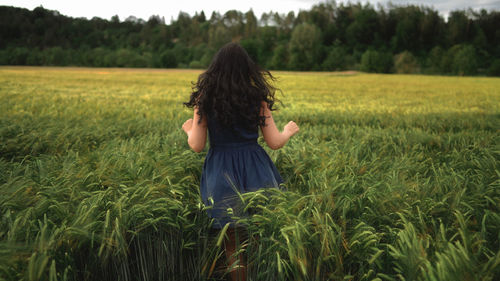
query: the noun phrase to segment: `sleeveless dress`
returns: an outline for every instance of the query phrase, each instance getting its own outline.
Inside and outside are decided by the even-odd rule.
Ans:
[[[284,182],[276,167],[266,152],[257,142],[258,135],[258,128],[251,131],[238,127],[233,130],[225,128],[219,125],[215,118],[207,117],[207,122],[210,146],[204,162],[200,185],[200,192],[203,203],[208,206],[207,213],[209,217],[214,219],[212,228],[221,229],[229,222],[234,227],[234,221],[231,216],[244,216],[238,194],[257,190],[261,188],[277,187]]]

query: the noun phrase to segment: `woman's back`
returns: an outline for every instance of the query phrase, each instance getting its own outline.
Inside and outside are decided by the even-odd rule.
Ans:
[[[259,135],[258,132],[258,128],[251,130],[246,129],[241,126],[236,125],[233,129],[224,127],[220,125],[220,124],[214,116],[207,116],[207,123],[210,146],[211,147],[230,145],[238,146],[238,144],[256,143]]]

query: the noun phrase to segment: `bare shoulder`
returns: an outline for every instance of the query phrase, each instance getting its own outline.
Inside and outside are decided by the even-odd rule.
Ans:
[[[259,113],[263,116],[264,116],[268,118],[272,115],[270,110],[269,109],[268,103],[266,101],[262,101],[261,104],[261,113]]]

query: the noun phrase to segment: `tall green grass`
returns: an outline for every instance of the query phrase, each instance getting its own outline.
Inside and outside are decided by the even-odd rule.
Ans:
[[[340,76],[329,73],[277,72],[284,105],[274,115],[279,127],[289,120],[295,120],[302,130],[282,150],[268,151],[286,182],[283,189],[268,189],[240,196],[244,207],[252,210],[253,216],[240,217],[240,223],[247,226],[248,236],[241,249],[248,258],[248,280],[500,280],[500,193],[499,168],[500,80],[493,78],[472,78],[394,75],[364,75]],[[180,104],[189,96],[190,84],[199,72],[68,68],[0,68],[0,280],[220,280],[226,276],[222,243],[224,233],[212,230],[199,195],[199,180],[206,150],[199,154],[190,151],[179,125],[193,114]]]

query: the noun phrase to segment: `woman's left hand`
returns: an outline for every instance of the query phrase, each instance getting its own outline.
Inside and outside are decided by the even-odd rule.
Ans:
[[[191,117],[190,119],[186,120],[182,126],[182,128],[187,135],[188,133],[191,129],[192,128],[193,120]]]

